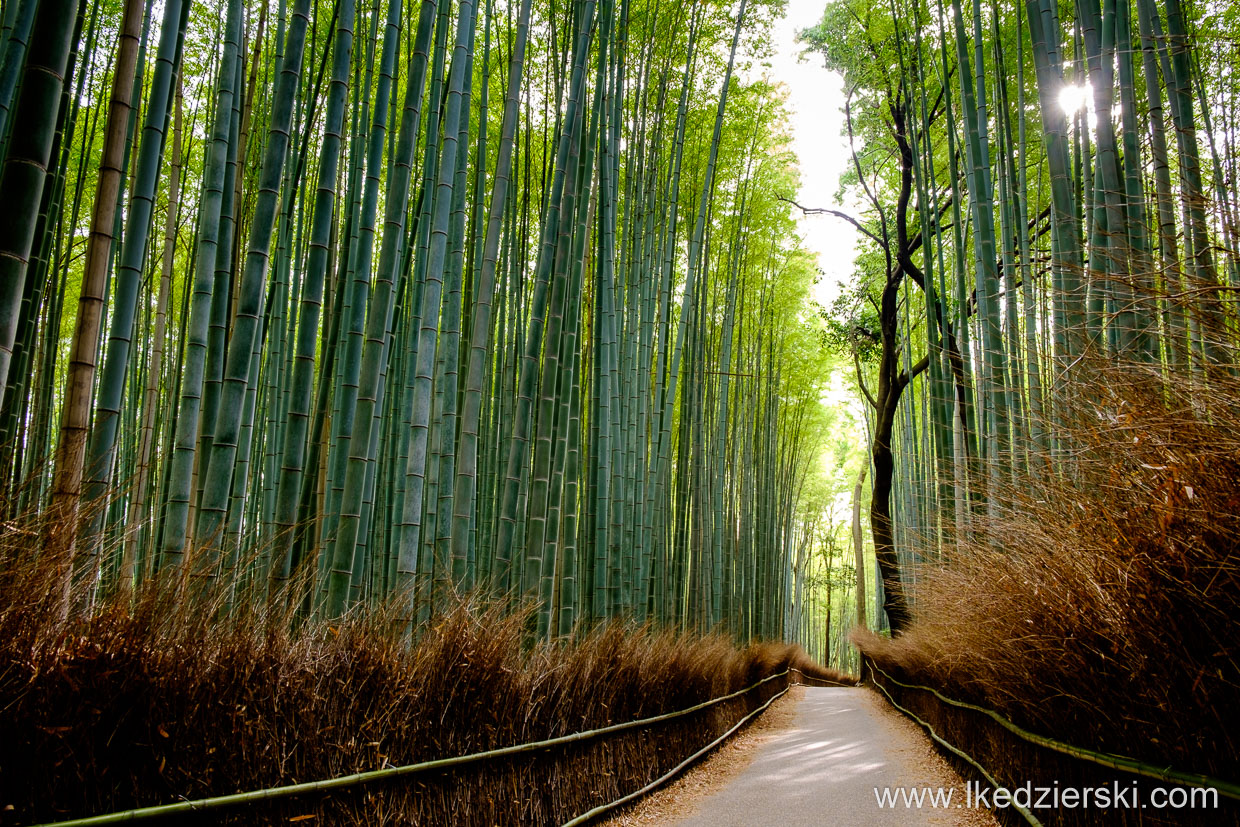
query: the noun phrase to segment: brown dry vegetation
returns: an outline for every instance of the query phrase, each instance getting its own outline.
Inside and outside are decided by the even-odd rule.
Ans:
[[[58,624],[47,609],[57,599],[34,567],[15,564],[20,537],[9,531],[0,591],[0,823],[30,823],[326,778],[533,741],[672,711],[736,690],[793,665],[827,678],[798,648],[773,643],[737,649],[729,641],[613,624],[574,641],[531,649],[525,644],[524,617],[465,602],[441,616],[411,649],[380,613],[331,626],[309,626],[290,634],[288,624],[253,611],[212,612],[172,598],[169,589],[150,589],[131,607],[116,599],[92,616]],[[378,782],[327,796],[305,796],[232,813],[237,823],[273,823],[304,815],[316,823],[555,824],[638,787],[662,774],[784,686],[779,679],[744,697],[656,727],[394,782]],[[203,815],[203,823],[221,823],[219,812]]]
[[[913,626],[894,641],[860,633],[854,638],[866,654],[892,675],[995,710],[1028,729],[1084,747],[1132,756],[1152,764],[1234,780],[1240,760],[1240,733],[1234,725],[1240,686],[1240,388],[1232,378],[1215,375],[1209,381],[1164,383],[1152,368],[1093,368],[1068,407],[1073,416],[1059,428],[1068,450],[1052,458],[1041,457],[1002,495],[1007,505],[996,513],[975,515],[973,534],[960,540],[944,566],[928,566],[918,575]]]

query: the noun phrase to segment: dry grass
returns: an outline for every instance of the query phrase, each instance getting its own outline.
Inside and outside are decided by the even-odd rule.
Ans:
[[[1069,450],[1053,457],[1035,457],[1032,468],[1001,493],[1006,505],[989,514],[975,514],[972,534],[960,540],[945,567],[929,566],[918,576],[912,628],[893,641],[862,633],[853,637],[866,654],[893,675],[996,710],[1025,727],[1077,745],[1133,756],[1153,764],[1234,779],[1240,759],[1240,735],[1233,718],[1240,690],[1240,389],[1231,375],[1165,382],[1149,368],[1094,367],[1086,373],[1057,428]]]
[[[665,786],[640,799],[613,812],[611,816],[600,822],[600,827],[650,827],[678,823],[693,814],[704,800],[724,789],[739,776],[770,741],[792,726],[796,716],[796,708],[804,696],[804,687],[793,687],[788,693],[774,702],[770,708],[716,750],[707,755]]]
[[[29,542],[10,532],[0,552],[0,664],[0,824],[31,823],[320,779],[533,741],[677,710],[734,691],[794,664],[813,674],[815,668],[798,648],[773,643],[738,649],[726,640],[613,624],[568,642],[532,648],[526,644],[526,618],[465,601],[440,616],[411,648],[381,612],[333,625],[309,625],[293,633],[284,619],[245,609],[230,613],[196,608],[167,588],[149,588],[132,603],[114,599],[89,617],[56,622],[56,595],[34,565],[18,561]],[[230,814],[208,813],[202,823],[276,823],[303,816],[317,824],[555,824],[649,782],[783,687],[774,680],[757,692],[657,727],[394,782],[378,782],[327,797],[305,796]]]

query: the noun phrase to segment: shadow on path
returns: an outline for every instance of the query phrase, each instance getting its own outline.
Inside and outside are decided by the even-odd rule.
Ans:
[[[988,813],[956,808],[965,796],[962,780],[933,751],[928,740],[915,726],[897,718],[872,691],[860,688],[806,688],[791,727],[771,738],[745,770],[726,787],[701,802],[694,813],[678,823],[684,827],[744,827],[768,824],[792,827],[803,825],[854,825],[858,827],[918,825],[994,824]],[[879,808],[874,788],[937,787],[944,785],[956,787],[951,809],[907,809],[902,802],[895,808]]]

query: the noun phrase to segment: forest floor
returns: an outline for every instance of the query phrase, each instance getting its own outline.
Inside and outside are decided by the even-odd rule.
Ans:
[[[934,749],[922,731],[869,689],[796,687],[742,734],[670,786],[607,822],[608,827],[633,827],[637,825],[676,824],[686,827],[731,827],[775,823],[790,827],[836,823],[866,827],[882,825],[958,825],[962,827],[988,827],[997,823],[989,811],[961,806],[966,794],[963,779]],[[879,807],[874,790],[909,788],[953,789],[953,803],[950,809]]]

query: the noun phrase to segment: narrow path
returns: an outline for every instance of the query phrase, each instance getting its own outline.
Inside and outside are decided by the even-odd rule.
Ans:
[[[675,822],[683,827],[744,827],[762,824],[868,827],[918,825],[996,825],[990,812],[960,806],[965,798],[964,782],[936,751],[921,730],[883,702],[873,691],[860,688],[805,688],[798,704],[790,727],[769,736],[748,767],[722,789],[697,802],[683,820]],[[909,788],[954,788],[952,804],[949,808],[907,808],[902,801],[895,807],[880,808],[874,790]]]

